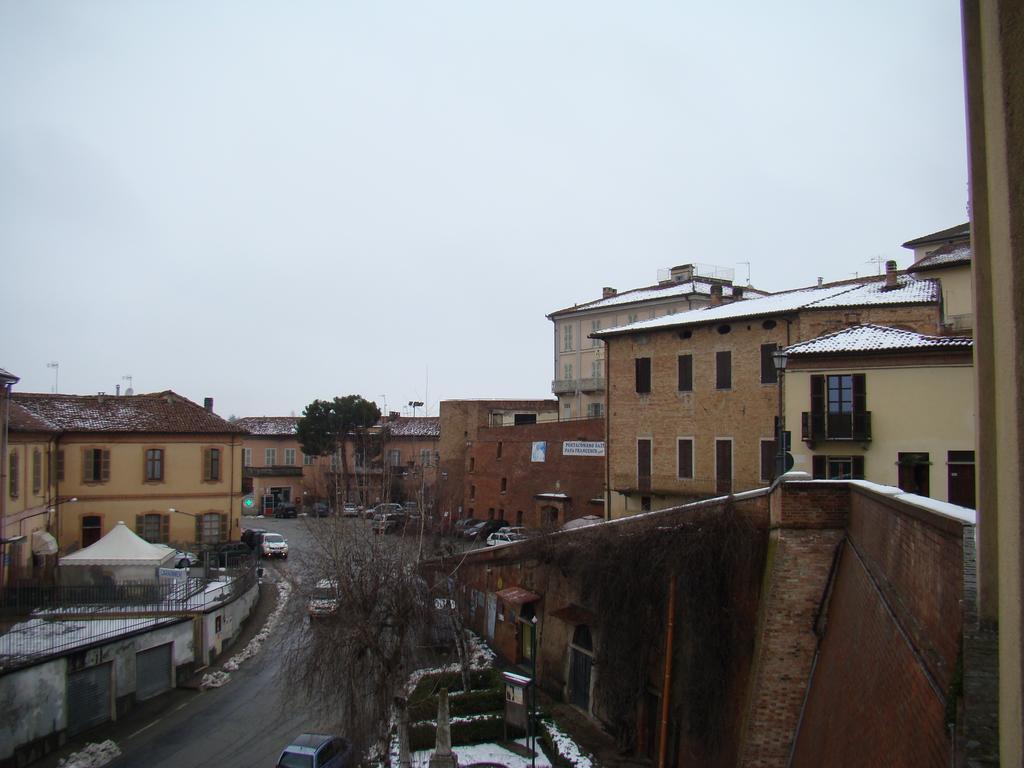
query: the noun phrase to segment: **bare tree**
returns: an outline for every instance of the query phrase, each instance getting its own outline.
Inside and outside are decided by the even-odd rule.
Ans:
[[[414,541],[398,536],[375,535],[366,527],[346,526],[343,520],[308,520],[317,549],[306,557],[307,573],[297,592],[303,599],[293,601],[293,610],[309,611],[310,600],[323,600],[313,606],[321,612],[307,620],[295,619],[296,630],[284,641],[282,672],[287,694],[319,706],[322,714],[336,720],[362,756],[380,741],[383,726],[389,721],[393,703],[410,671],[418,667],[428,643],[433,602],[426,583],[416,572]]]

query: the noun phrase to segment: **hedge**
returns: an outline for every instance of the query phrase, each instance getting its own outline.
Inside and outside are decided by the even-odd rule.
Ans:
[[[504,704],[504,698],[502,689],[493,688],[484,690],[476,690],[449,697],[449,711],[451,716],[462,716],[479,714],[491,712],[503,712]],[[409,707],[409,716],[411,721],[432,720],[436,718],[438,705],[438,696],[434,695],[422,700],[415,700]]]
[[[411,702],[421,701],[436,693],[442,688],[447,688],[449,692],[462,691],[462,681],[461,672],[455,672],[441,672],[425,675],[417,684],[409,698]],[[471,670],[470,677],[471,686],[473,690],[485,689],[499,689],[499,674],[495,669]]]
[[[503,717],[489,717],[468,721],[451,723],[451,739],[453,745],[464,745],[497,741],[504,737]],[[411,724],[409,734],[410,750],[414,751],[430,749],[434,747],[436,742],[436,724],[431,722]]]

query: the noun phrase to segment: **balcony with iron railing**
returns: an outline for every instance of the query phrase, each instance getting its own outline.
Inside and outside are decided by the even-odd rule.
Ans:
[[[845,440],[865,442],[872,440],[871,427],[871,412],[866,411],[847,413],[803,412],[801,421],[802,433],[802,440],[812,444],[818,442],[833,440]]]
[[[604,392],[605,388],[605,379],[602,377],[590,377],[592,378],[574,379],[565,379],[552,381],[552,392],[557,395],[569,394],[573,394],[577,392],[586,393]]]

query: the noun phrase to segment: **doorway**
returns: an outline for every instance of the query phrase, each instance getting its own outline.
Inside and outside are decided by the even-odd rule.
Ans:
[[[570,703],[589,714],[590,710],[590,696],[592,680],[593,652],[593,645],[591,633],[588,625],[576,625],[570,647],[569,698]]]
[[[716,444],[716,494],[721,495],[731,494],[732,490],[732,477],[733,473],[732,462],[732,439],[717,439]]]

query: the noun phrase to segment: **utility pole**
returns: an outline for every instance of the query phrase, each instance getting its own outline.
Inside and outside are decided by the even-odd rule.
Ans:
[[[55,380],[53,392],[56,394],[59,392],[59,362],[55,361],[47,363],[47,368],[50,368],[54,370]]]

